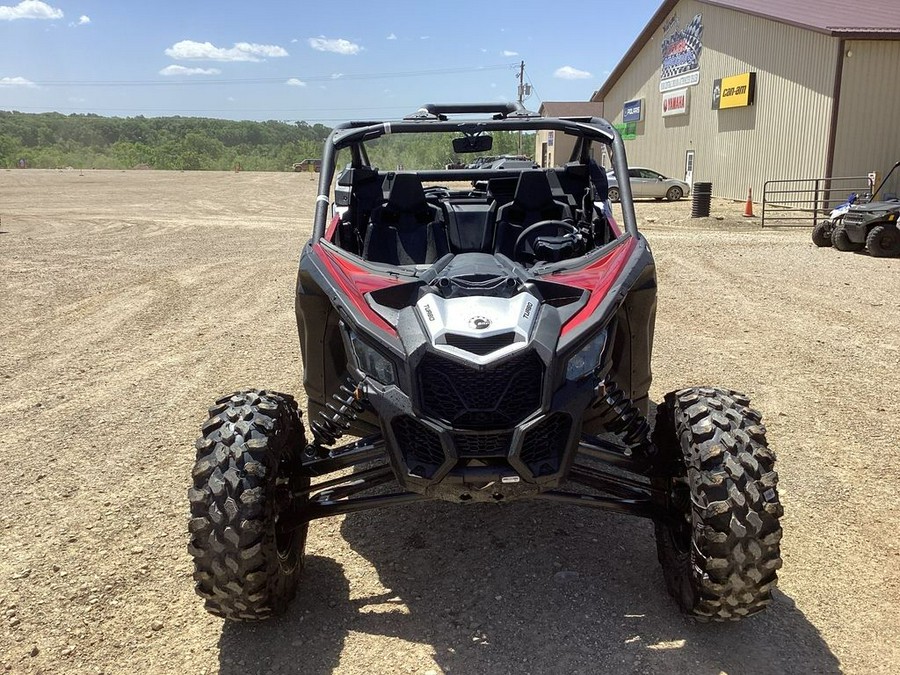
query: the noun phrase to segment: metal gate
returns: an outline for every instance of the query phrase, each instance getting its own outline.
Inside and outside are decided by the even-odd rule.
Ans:
[[[834,207],[846,201],[850,193],[855,192],[861,197],[867,192],[871,193],[872,187],[867,176],[851,177],[806,178],[801,179],[771,180],[764,183],[762,210],[762,226],[777,226],[814,227],[819,220],[828,216]]]

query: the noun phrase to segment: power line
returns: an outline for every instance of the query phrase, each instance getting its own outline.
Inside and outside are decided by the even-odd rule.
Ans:
[[[292,118],[276,120],[283,122],[326,123],[343,122],[352,119],[361,119],[362,115],[338,115],[330,117],[306,117],[303,112],[314,110],[319,112],[397,111],[395,117],[400,117],[417,109],[420,104],[402,106],[382,107],[324,108],[208,108],[203,109],[167,108],[128,108],[108,107],[96,108],[60,107],[67,112],[50,109],[46,106],[15,106],[16,112],[58,113],[64,115],[76,113],[84,113],[136,116],[147,116],[168,117],[191,116],[197,114],[209,115],[219,113],[264,113],[268,115],[282,113],[289,113]]]
[[[111,112],[162,112],[177,111],[189,113],[230,111],[228,112],[278,112],[301,113],[305,111],[332,111],[336,112],[359,111],[396,110],[406,112],[417,110],[421,104],[372,107],[364,107],[356,106],[348,108],[301,108],[297,107],[287,108],[219,108],[190,109],[169,107],[161,108],[121,108],[117,107],[87,108],[64,106],[66,110],[82,112],[94,112],[98,111]],[[18,111],[27,110],[45,110],[47,106],[18,106],[14,107]]]
[[[442,69],[380,73],[312,75],[287,75],[279,77],[188,80],[53,80],[35,81],[34,84],[40,87],[68,87],[72,86],[87,87],[125,87],[194,86],[272,84],[283,84],[290,79],[296,79],[305,82],[322,82],[351,81],[418,77],[504,70],[514,66],[510,64],[495,64],[486,66],[461,68],[446,68]]]
[[[526,69],[525,74],[526,79],[527,78],[528,82],[531,86],[531,90],[540,102],[543,103],[543,99],[538,92],[529,74]]]

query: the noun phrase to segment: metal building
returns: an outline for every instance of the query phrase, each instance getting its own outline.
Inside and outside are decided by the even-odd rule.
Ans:
[[[604,117],[618,125],[626,140],[629,163],[652,168],[685,181],[711,181],[716,196],[744,200],[749,185],[761,196],[764,180],[866,175],[870,171],[886,171],[900,156],[900,0],[665,0],[591,101],[603,104]]]
[[[562,166],[570,159],[575,143],[574,138],[559,134],[552,131],[542,130],[535,133],[535,141],[534,160],[542,167]],[[603,106],[599,103],[579,101],[551,102],[543,102],[538,112],[543,116],[558,117],[603,117]]]

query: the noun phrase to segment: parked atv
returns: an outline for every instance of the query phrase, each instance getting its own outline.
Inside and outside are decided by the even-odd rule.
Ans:
[[[858,251],[864,248],[871,255],[877,257],[900,257],[900,229],[898,229],[898,218],[900,218],[900,200],[874,201],[875,197],[882,189],[900,162],[897,162],[873,193],[872,201],[851,206],[843,216],[840,224],[835,227],[832,233],[832,244],[838,251]]]
[[[324,147],[312,238],[302,250],[296,289],[296,312],[311,424],[305,430],[295,399],[286,394],[252,388],[222,397],[214,405],[199,437],[190,499],[190,543],[196,587],[210,612],[230,620],[261,619],[282,612],[298,590],[308,523],[319,518],[437,499],[458,503],[502,503],[528,499],[635,514],[654,521],[658,555],[668,590],[686,613],[705,620],[735,620],[761,611],[770,601],[780,560],[781,514],[774,460],[761,418],[745,395],[725,388],[696,387],[670,392],[656,407],[654,429],[647,418],[657,297],[655,265],[649,246],[637,229],[624,144],[615,129],[602,118],[543,118],[515,104],[427,105],[401,121],[344,123],[335,128]],[[560,168],[378,170],[376,161],[417,145],[392,141],[402,134],[438,133],[454,141],[441,156],[489,152],[496,133],[550,130],[576,139],[569,162]],[[601,143],[614,158],[624,225],[612,218],[603,170],[591,165]],[[416,528],[416,523],[398,520],[398,528]],[[338,442],[348,432],[359,440]],[[338,171],[338,156],[349,163]]]
[[[828,247],[832,246],[832,235],[834,230],[841,222],[845,213],[849,210],[852,205],[858,201],[858,195],[854,192],[849,195],[847,201],[836,206],[830,213],[828,219],[820,222],[815,225],[812,232],[812,240],[815,245],[819,247]]]

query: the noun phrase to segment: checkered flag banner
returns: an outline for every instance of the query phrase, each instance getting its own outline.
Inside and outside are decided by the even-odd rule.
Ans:
[[[697,14],[683,30],[676,31],[664,39],[661,45],[662,59],[663,59],[661,77],[665,79],[699,69],[699,60],[702,47],[702,24],[701,14]]]

